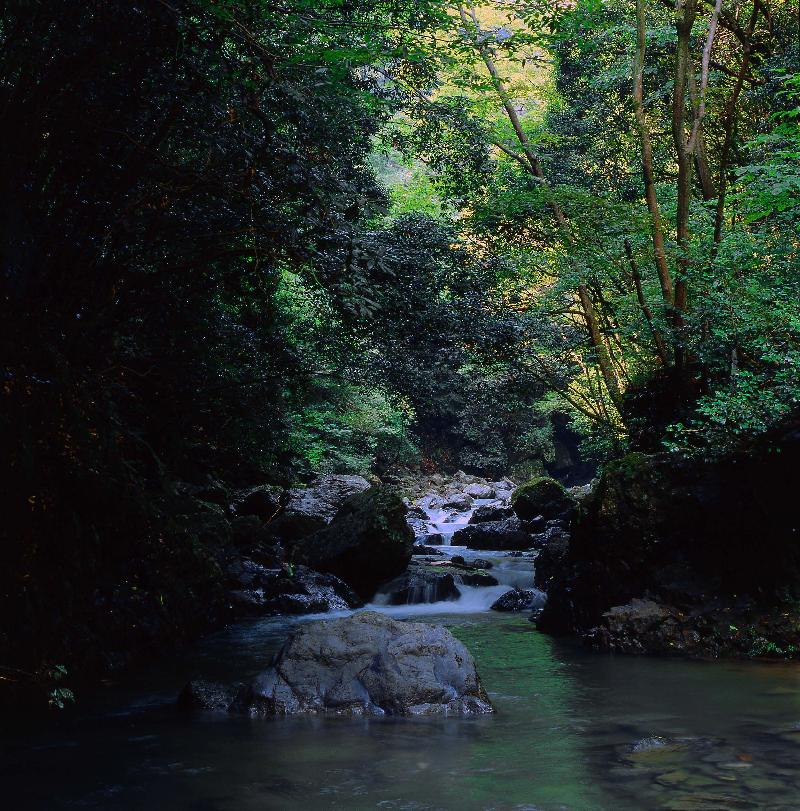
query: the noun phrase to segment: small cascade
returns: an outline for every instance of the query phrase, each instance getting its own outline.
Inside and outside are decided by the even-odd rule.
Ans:
[[[471,614],[489,611],[492,604],[501,596],[509,590],[508,586],[502,585],[487,587],[475,587],[458,585],[460,595],[457,600],[401,605],[393,605],[377,601],[385,599],[387,595],[377,595],[374,602],[366,606],[365,610],[376,610],[391,616],[402,617],[415,617],[427,615],[458,614]]]
[[[474,499],[470,507],[465,510],[458,510],[421,505],[427,517],[426,526],[426,532],[430,535],[438,535],[442,537],[441,546],[451,546],[453,534],[467,526],[474,512],[478,507],[494,503],[494,499]]]

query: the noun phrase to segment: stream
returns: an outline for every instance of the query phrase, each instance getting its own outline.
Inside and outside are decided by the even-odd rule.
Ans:
[[[370,609],[445,625],[469,647],[497,713],[475,718],[370,718],[254,719],[213,714],[183,715],[175,707],[176,694],[190,677],[244,681],[266,667],[292,625],[309,618],[266,618],[233,626],[208,638],[174,659],[128,674],[60,715],[2,729],[0,772],[7,809],[185,809],[189,811],[242,811],[332,809],[462,810],[548,809],[796,809],[800,802],[800,666],[789,663],[704,662],[596,655],[572,641],[554,639],[536,631],[526,614],[500,614],[488,608],[510,586],[532,586],[533,560],[496,552],[480,552],[501,584],[487,588],[463,587],[458,601],[390,607],[378,596]],[[479,553],[451,546],[467,559]]]

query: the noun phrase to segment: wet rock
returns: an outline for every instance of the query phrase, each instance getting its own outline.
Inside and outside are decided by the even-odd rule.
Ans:
[[[579,505],[591,496],[598,482],[598,478],[593,480],[583,485],[578,485],[567,488],[567,491],[570,495]]]
[[[537,589],[522,589],[516,588],[505,593],[492,604],[491,610],[506,612],[514,612],[530,610],[542,607],[546,600],[545,594]]]
[[[512,496],[512,505],[517,516],[524,521],[533,519],[542,515],[546,520],[560,518],[567,515],[574,509],[575,503],[572,498],[558,481],[547,477],[539,477],[530,481],[516,489]]]
[[[474,571],[459,571],[454,576],[456,583],[476,587],[489,587],[498,585],[499,581],[493,576],[485,571],[478,570]]]
[[[231,603],[237,614],[254,615],[320,613],[357,607],[364,604],[347,584],[333,575],[313,571],[304,566],[292,566],[290,571],[281,568],[269,569],[249,559],[235,559],[227,565],[225,573],[230,590],[229,595]]]
[[[258,716],[313,714],[325,713],[341,715],[468,715],[491,713],[493,709],[479,679],[471,656],[467,649],[444,628],[417,623],[399,622],[376,612],[362,612],[346,618],[307,623],[293,632],[278,655],[274,665],[241,691],[231,706],[231,711]]]
[[[421,544],[431,546],[439,546],[444,543],[444,539],[442,533],[429,533],[420,537]]]
[[[370,488],[370,483],[361,476],[328,474],[319,476],[306,488],[297,488],[289,491],[288,500],[283,512],[271,523],[284,539],[295,540],[307,536],[327,526],[347,499]]]
[[[332,523],[324,529],[303,540],[294,547],[296,558],[317,570],[331,573],[350,584],[363,599],[370,599],[381,583],[404,572],[411,558],[415,536],[406,521],[406,508],[399,496],[383,487],[376,487],[351,497],[343,504]]]
[[[682,653],[695,647],[700,640],[699,635],[690,628],[684,628],[681,616],[676,610],[647,599],[634,599],[629,604],[613,607],[603,614],[603,621],[601,625],[589,630],[584,636],[585,640],[594,647],[604,650],[628,653],[669,652]]]
[[[442,556],[445,554],[441,547],[425,546],[426,545],[415,544],[412,551],[412,556]]]
[[[422,513],[422,517],[428,516],[425,510],[441,509],[442,505],[442,497],[433,492],[429,492],[416,500],[414,504]]]
[[[464,489],[464,493],[465,493],[474,499],[490,499],[495,497],[495,491],[493,487],[487,484],[476,483],[468,485]]]
[[[188,711],[213,711],[222,712],[226,711],[233,701],[238,691],[237,687],[200,679],[196,679],[189,682],[179,694],[177,702],[179,708]]]
[[[462,545],[472,549],[489,550],[517,550],[526,549],[531,546],[531,539],[529,534],[525,532],[520,521],[515,516],[501,521],[487,522],[467,526],[454,534],[452,541],[454,545]]]
[[[568,532],[558,526],[552,526],[541,532],[531,534],[531,547],[538,550],[542,550],[552,545],[555,549],[560,544],[562,549],[566,550],[570,537]]]
[[[388,605],[395,605],[428,604],[436,602],[457,600],[460,595],[451,573],[419,566],[411,566],[407,572],[381,587],[380,594],[384,596]]]
[[[278,486],[266,484],[237,492],[230,506],[231,512],[239,516],[256,516],[264,521],[268,521],[275,517],[280,510],[284,491]]]
[[[249,550],[259,547],[280,547],[280,541],[278,537],[268,524],[264,523],[262,519],[254,515],[235,517],[231,522],[232,540],[233,544],[241,551],[249,552]]]
[[[468,511],[472,506],[473,501],[472,497],[465,493],[458,492],[445,497],[442,504],[442,508],[457,511]]]
[[[451,559],[451,564],[460,568],[475,569],[491,569],[493,566],[492,562],[481,558],[475,558],[468,561],[461,555],[454,555]]]
[[[483,505],[476,508],[470,518],[468,524],[474,524],[498,521],[509,518],[514,514],[513,509],[509,506],[504,506],[500,504],[491,504],[489,505]]]

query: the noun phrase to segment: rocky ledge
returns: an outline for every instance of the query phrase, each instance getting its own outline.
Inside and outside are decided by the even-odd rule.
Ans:
[[[633,453],[607,466],[596,488],[581,506],[570,536],[544,547],[536,562],[536,585],[548,592],[548,600],[538,627],[551,633],[578,634],[595,648],[619,652],[744,657],[800,655],[800,544],[800,521],[795,505],[796,473],[800,460],[800,415],[747,451],[712,460],[668,454]]]
[[[213,710],[256,716],[327,714],[355,716],[478,715],[494,712],[478,676],[472,657],[464,645],[443,628],[420,623],[400,622],[375,612],[360,612],[350,617],[309,622],[298,627],[289,637],[270,668],[247,685],[236,690],[202,681],[189,682],[179,698],[179,704],[187,708]]]

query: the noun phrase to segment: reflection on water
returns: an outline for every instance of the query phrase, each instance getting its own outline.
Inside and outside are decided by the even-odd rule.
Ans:
[[[167,670],[143,672],[106,691],[60,729],[31,728],[4,736],[1,776],[6,808],[189,809],[193,811],[359,809],[644,809],[797,808],[800,795],[800,669],[794,665],[719,664],[597,656],[535,632],[525,617],[483,613],[439,616],[471,649],[498,711],[494,717],[474,719],[280,719],[267,721],[213,716],[183,718],[169,704],[187,675],[245,679],[266,665],[285,634],[287,621],[265,620],[225,631]]]

